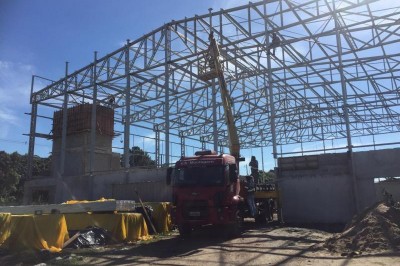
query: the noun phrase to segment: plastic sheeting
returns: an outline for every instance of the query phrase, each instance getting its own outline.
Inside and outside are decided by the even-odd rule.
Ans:
[[[73,240],[68,246],[68,247],[79,248],[83,248],[95,246],[103,246],[109,244],[110,240],[110,238],[109,234],[105,229],[96,227],[91,227],[84,230],[80,230],[79,233],[78,237]]]
[[[142,215],[135,213],[118,213],[116,214],[64,214],[66,218],[69,231],[70,230],[82,230],[90,226],[94,226],[102,228],[110,232],[112,236],[115,241],[125,241],[130,242],[138,240],[145,240],[150,238],[148,231],[147,225]]]
[[[6,222],[0,223],[1,228],[0,229],[2,242],[0,242],[2,246],[11,250],[18,250],[31,249],[40,250],[45,249],[55,253],[61,251],[64,242],[69,238],[67,228],[66,221],[64,215],[57,214],[51,215],[11,215],[10,219],[7,215],[0,214],[1,220]]]

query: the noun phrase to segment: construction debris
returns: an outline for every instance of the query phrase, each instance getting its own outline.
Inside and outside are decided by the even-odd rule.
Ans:
[[[77,249],[80,248],[85,248],[95,246],[100,246],[107,245],[110,241],[111,240],[110,233],[108,232],[104,229],[94,226],[89,228],[79,231],[79,235],[67,246],[72,247]]]
[[[346,227],[343,233],[336,234],[325,242],[324,247],[333,252],[341,253],[344,256],[352,256],[367,252],[372,253],[386,251],[396,251],[400,250],[400,207],[397,205],[392,206],[384,203],[378,203],[373,206],[354,218]]]

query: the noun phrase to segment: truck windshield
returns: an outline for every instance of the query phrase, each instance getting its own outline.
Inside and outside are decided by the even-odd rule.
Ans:
[[[174,184],[178,186],[189,186],[193,185],[200,186],[209,186],[222,185],[224,182],[224,166],[210,166],[208,167],[202,167],[180,168],[176,168],[174,172],[175,172],[174,177]]]

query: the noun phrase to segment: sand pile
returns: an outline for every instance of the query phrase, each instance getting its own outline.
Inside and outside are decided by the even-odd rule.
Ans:
[[[356,217],[348,224],[343,232],[339,234],[336,234],[325,242],[324,247],[328,248],[331,251],[340,253],[393,251],[400,250],[400,206],[389,206],[383,203],[379,203],[368,209]]]

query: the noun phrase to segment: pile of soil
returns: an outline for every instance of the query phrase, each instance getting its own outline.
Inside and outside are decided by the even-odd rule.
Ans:
[[[394,206],[390,206],[384,203],[378,203],[352,219],[352,220],[346,227],[342,233],[336,234],[325,242],[324,247],[333,252],[343,253],[348,254],[356,252],[355,254],[362,252],[370,252],[370,253],[386,251],[396,251],[400,250],[400,208],[398,205]]]

